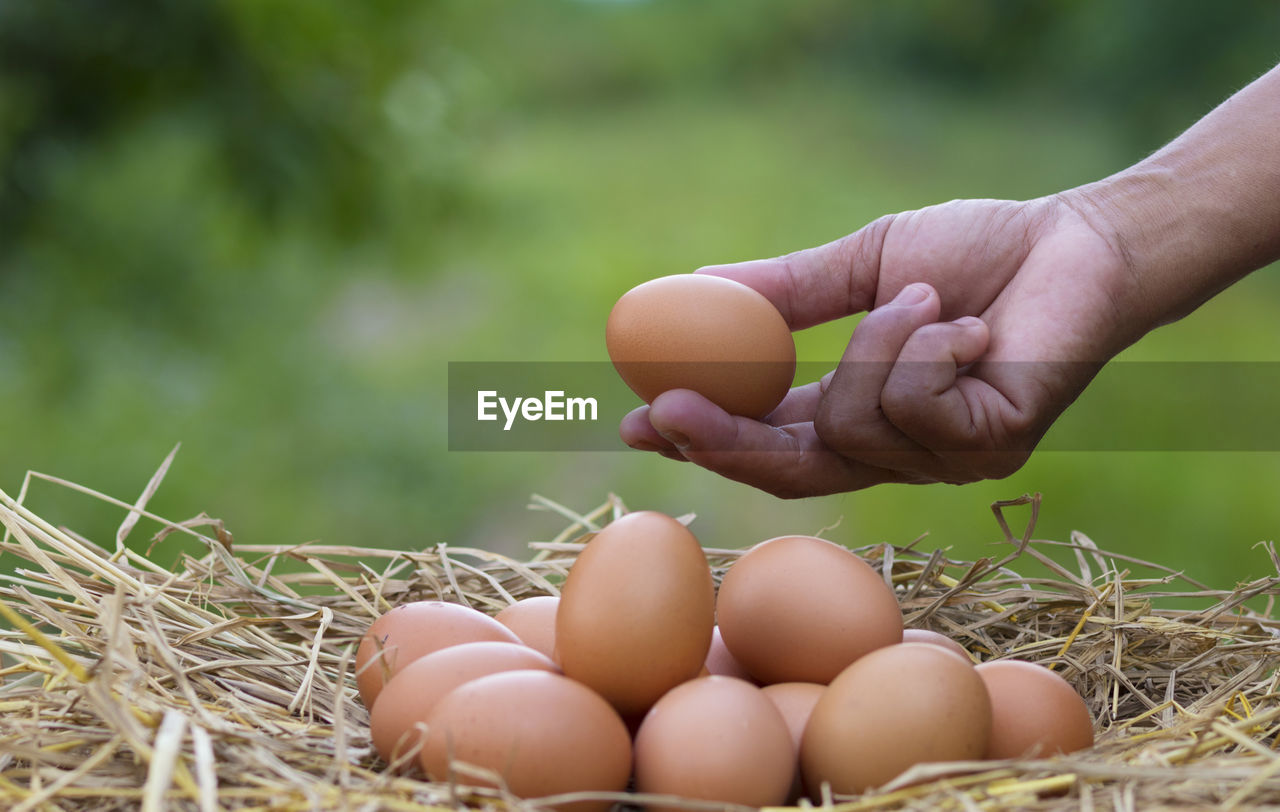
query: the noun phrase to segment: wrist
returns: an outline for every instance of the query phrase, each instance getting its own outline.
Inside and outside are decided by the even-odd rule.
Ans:
[[[1153,166],[1139,166],[1099,181],[1062,192],[1056,198],[1076,215],[1109,246],[1116,259],[1109,279],[1108,292],[1120,312],[1129,314],[1141,334],[1180,316],[1178,302],[1172,300],[1169,280],[1190,256],[1202,249],[1198,218],[1187,215],[1185,204],[1180,204],[1176,192],[1176,181],[1169,171]],[[1186,293],[1185,289],[1176,291],[1178,298]]]
[[[1180,318],[1243,276],[1280,257],[1280,97],[1280,67],[1236,94],[1156,154],[1113,176],[1060,194],[1057,198],[1084,219],[1116,251],[1129,275],[1126,299],[1119,303],[1138,314],[1152,327]]]
[[[1072,209],[1113,248],[1127,279],[1117,280],[1118,304],[1150,329],[1180,319],[1242,277],[1274,259],[1274,250],[1265,247],[1264,233],[1276,226],[1259,222],[1246,205],[1235,203],[1236,196],[1205,178],[1153,158],[1115,176],[1061,193],[1058,198]]]

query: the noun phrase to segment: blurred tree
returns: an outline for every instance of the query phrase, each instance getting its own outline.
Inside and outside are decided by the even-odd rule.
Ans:
[[[184,364],[205,364],[241,335],[251,345],[283,340],[267,320],[306,312],[308,295],[325,275],[345,270],[343,251],[364,250],[412,257],[416,269],[430,249],[430,222],[453,215],[465,198],[465,163],[459,159],[467,106],[479,103],[465,66],[447,47],[448,25],[442,3],[393,1],[370,4],[265,0],[189,3],[177,0],[0,3],[0,315],[14,328],[40,329],[40,364],[28,364],[42,404],[63,404],[91,379],[114,335],[125,352],[144,358],[186,348]],[[400,263],[374,260],[368,265],[394,271]]]
[[[845,30],[857,43],[844,53],[851,65],[874,65],[971,92],[1018,92],[1052,98],[1069,105],[1101,110],[1120,122],[1139,146],[1147,150],[1172,136],[1213,105],[1276,62],[1274,42],[1280,33],[1280,5],[1268,0],[1241,0],[1231,3],[1206,3],[1199,0],[1044,0],[1032,3],[1010,0],[958,4],[940,0],[910,0],[902,4],[865,4],[866,20]]]
[[[630,457],[517,461],[443,453],[443,361],[476,356],[502,358],[598,342],[597,324],[622,278],[733,252],[789,248],[888,206],[973,190],[988,166],[996,176],[1027,140],[1023,170],[1062,164],[1082,173],[1117,161],[1110,135],[1083,132],[1102,117],[1132,132],[1132,155],[1166,138],[1276,59],[1280,5],[1268,0],[1215,4],[1194,0],[897,0],[892,3],[754,0],[374,0],[0,0],[0,487],[13,488],[28,467],[70,477],[116,495],[132,495],[177,439],[187,447],[161,498],[222,513],[235,528],[291,541],[312,532],[347,541],[429,534],[448,540],[509,495],[535,489],[586,501],[628,475],[643,489],[650,470]],[[1057,155],[1037,138],[1061,125],[1060,150],[1088,141],[1106,160]],[[1000,189],[1050,189],[1070,174],[1026,172],[1036,179]],[[1048,99],[1057,114],[1039,119],[1025,111]],[[977,170],[962,165],[971,154],[993,154]],[[1040,122],[1038,137],[1015,131],[1030,118]],[[776,218],[761,202],[791,211]]]
[[[387,34],[436,3],[359,4],[278,2],[189,3],[178,0],[53,2],[0,4],[0,85],[6,103],[0,113],[0,228],[7,244],[50,199],[60,166],[70,156],[102,144],[160,117],[205,132],[228,179],[262,217],[275,218],[300,211],[327,229],[345,235],[361,234],[375,221],[378,205],[369,139],[384,86],[404,64],[414,43]]]
[[[620,100],[629,94],[730,86],[809,66],[832,72],[905,75],[973,92],[1020,90],[1047,96],[1067,95],[1127,120],[1138,139],[1165,136],[1269,63],[1280,28],[1280,6],[1269,0],[1214,4],[1193,0],[1047,0],[1035,3],[1001,0],[959,4],[943,0],[864,4],[819,0],[783,4],[764,0],[707,0],[703,2],[587,3],[574,0],[532,4],[477,0],[356,4],[275,0],[186,3],[178,0],[0,3],[0,252],[8,251],[50,198],[59,171],[78,155],[160,117],[206,134],[219,170],[254,213],[269,220],[299,216],[340,240],[365,237],[404,214],[387,194],[387,141],[398,129],[415,137],[416,166],[432,190],[413,199],[422,216],[448,213],[465,181],[450,172],[460,110],[448,84],[466,73],[451,38],[486,51],[485,71],[507,89],[509,102]]]
[[[766,0],[653,0],[632,3],[598,2],[502,4],[504,22],[488,32],[521,71],[508,77],[527,100],[607,103],[646,93],[701,92],[766,82],[799,70],[827,76],[858,76],[896,86],[907,80],[932,84],[958,94],[1020,94],[1099,111],[1118,120],[1142,149],[1172,134],[1275,62],[1280,26],[1280,5],[1271,0],[1208,3],[1201,0],[985,0],[957,3],[952,0],[905,0],[889,3],[853,3],[842,0],[803,0],[787,4]]]

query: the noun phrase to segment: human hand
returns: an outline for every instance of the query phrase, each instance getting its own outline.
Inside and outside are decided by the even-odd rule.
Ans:
[[[881,218],[848,237],[785,257],[700,269],[747,283],[771,300],[794,330],[867,310],[835,371],[818,383],[795,388],[762,422],[729,415],[690,390],[669,391],[624,417],[619,431],[627,444],[688,461],[780,496],[795,497],[858,489],[882,482],[963,482],[1005,476],[1023,464],[1043,434],[1109,358],[1156,326],[1182,317],[1243,276],[1280,257],[1280,70],[1277,65],[1148,158],[1110,177],[1054,196],[1025,202],[964,200]]]
[[[837,368],[820,382],[794,388],[776,410],[760,422],[730,415],[691,390],[669,391],[624,417],[619,432],[627,445],[684,460],[785,498],[859,489],[883,482],[963,482],[1006,476],[1021,467],[1053,420],[1074,400],[1105,361],[1154,325],[1135,322],[1120,304],[1134,299],[1134,281],[1122,250],[1094,227],[1068,195],[1026,201],[962,200],[881,218],[843,239],[782,257],[699,269],[747,284],[769,298],[794,330],[865,311]]]

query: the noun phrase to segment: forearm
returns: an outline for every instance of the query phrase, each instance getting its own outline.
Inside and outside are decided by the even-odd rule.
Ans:
[[[1280,258],[1280,65],[1227,100],[1168,145],[1140,163],[1109,178],[1065,193],[1062,197],[1110,241],[1128,269],[1130,278],[1117,284],[1117,298],[1142,332],[1186,315],[1209,298],[1253,270]]]

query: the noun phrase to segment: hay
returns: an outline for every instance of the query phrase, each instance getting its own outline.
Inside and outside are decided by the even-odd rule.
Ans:
[[[175,523],[145,509],[169,460],[138,501],[129,504],[52,477],[31,475],[16,499],[0,491],[1,552],[21,562],[0,584],[0,608],[9,628],[0,629],[0,807],[17,810],[299,809],[417,810],[468,807],[532,808],[498,791],[477,791],[390,773],[371,751],[365,710],[356,697],[351,662],[356,641],[373,618],[398,602],[423,598],[456,601],[491,612],[519,598],[554,592],[588,533],[626,511],[616,497],[584,516],[536,497],[533,508],[561,513],[569,526],[550,542],[532,544],[528,561],[446,545],[414,552],[312,544],[285,546],[237,545],[219,522],[204,516]],[[1049,664],[1081,690],[1098,720],[1098,746],[1089,752],[1045,760],[920,766],[888,787],[854,798],[831,799],[837,809],[1128,809],[1204,805],[1232,808],[1280,803],[1280,761],[1275,750],[1280,714],[1274,670],[1280,650],[1269,605],[1255,612],[1245,602],[1275,593],[1280,578],[1268,577],[1228,591],[1213,591],[1156,565],[1101,551],[1083,534],[1061,543],[1031,539],[1038,498],[993,505],[1008,546],[1000,561],[962,562],[907,546],[878,545],[857,550],[895,584],[909,624],[954,636],[983,659],[1009,654]],[[27,484],[39,478],[120,507],[121,529],[107,547],[50,524],[24,504]],[[159,525],[153,546],[177,534],[200,540],[205,551],[165,570],[125,544],[141,517]],[[1032,513],[1024,533],[1011,533],[1003,514],[1014,506]],[[739,551],[707,549],[717,580]],[[1022,578],[1011,567],[1032,560],[1050,575]],[[1209,608],[1169,608],[1190,592]],[[1066,550],[1074,567],[1057,564],[1049,554]]]

